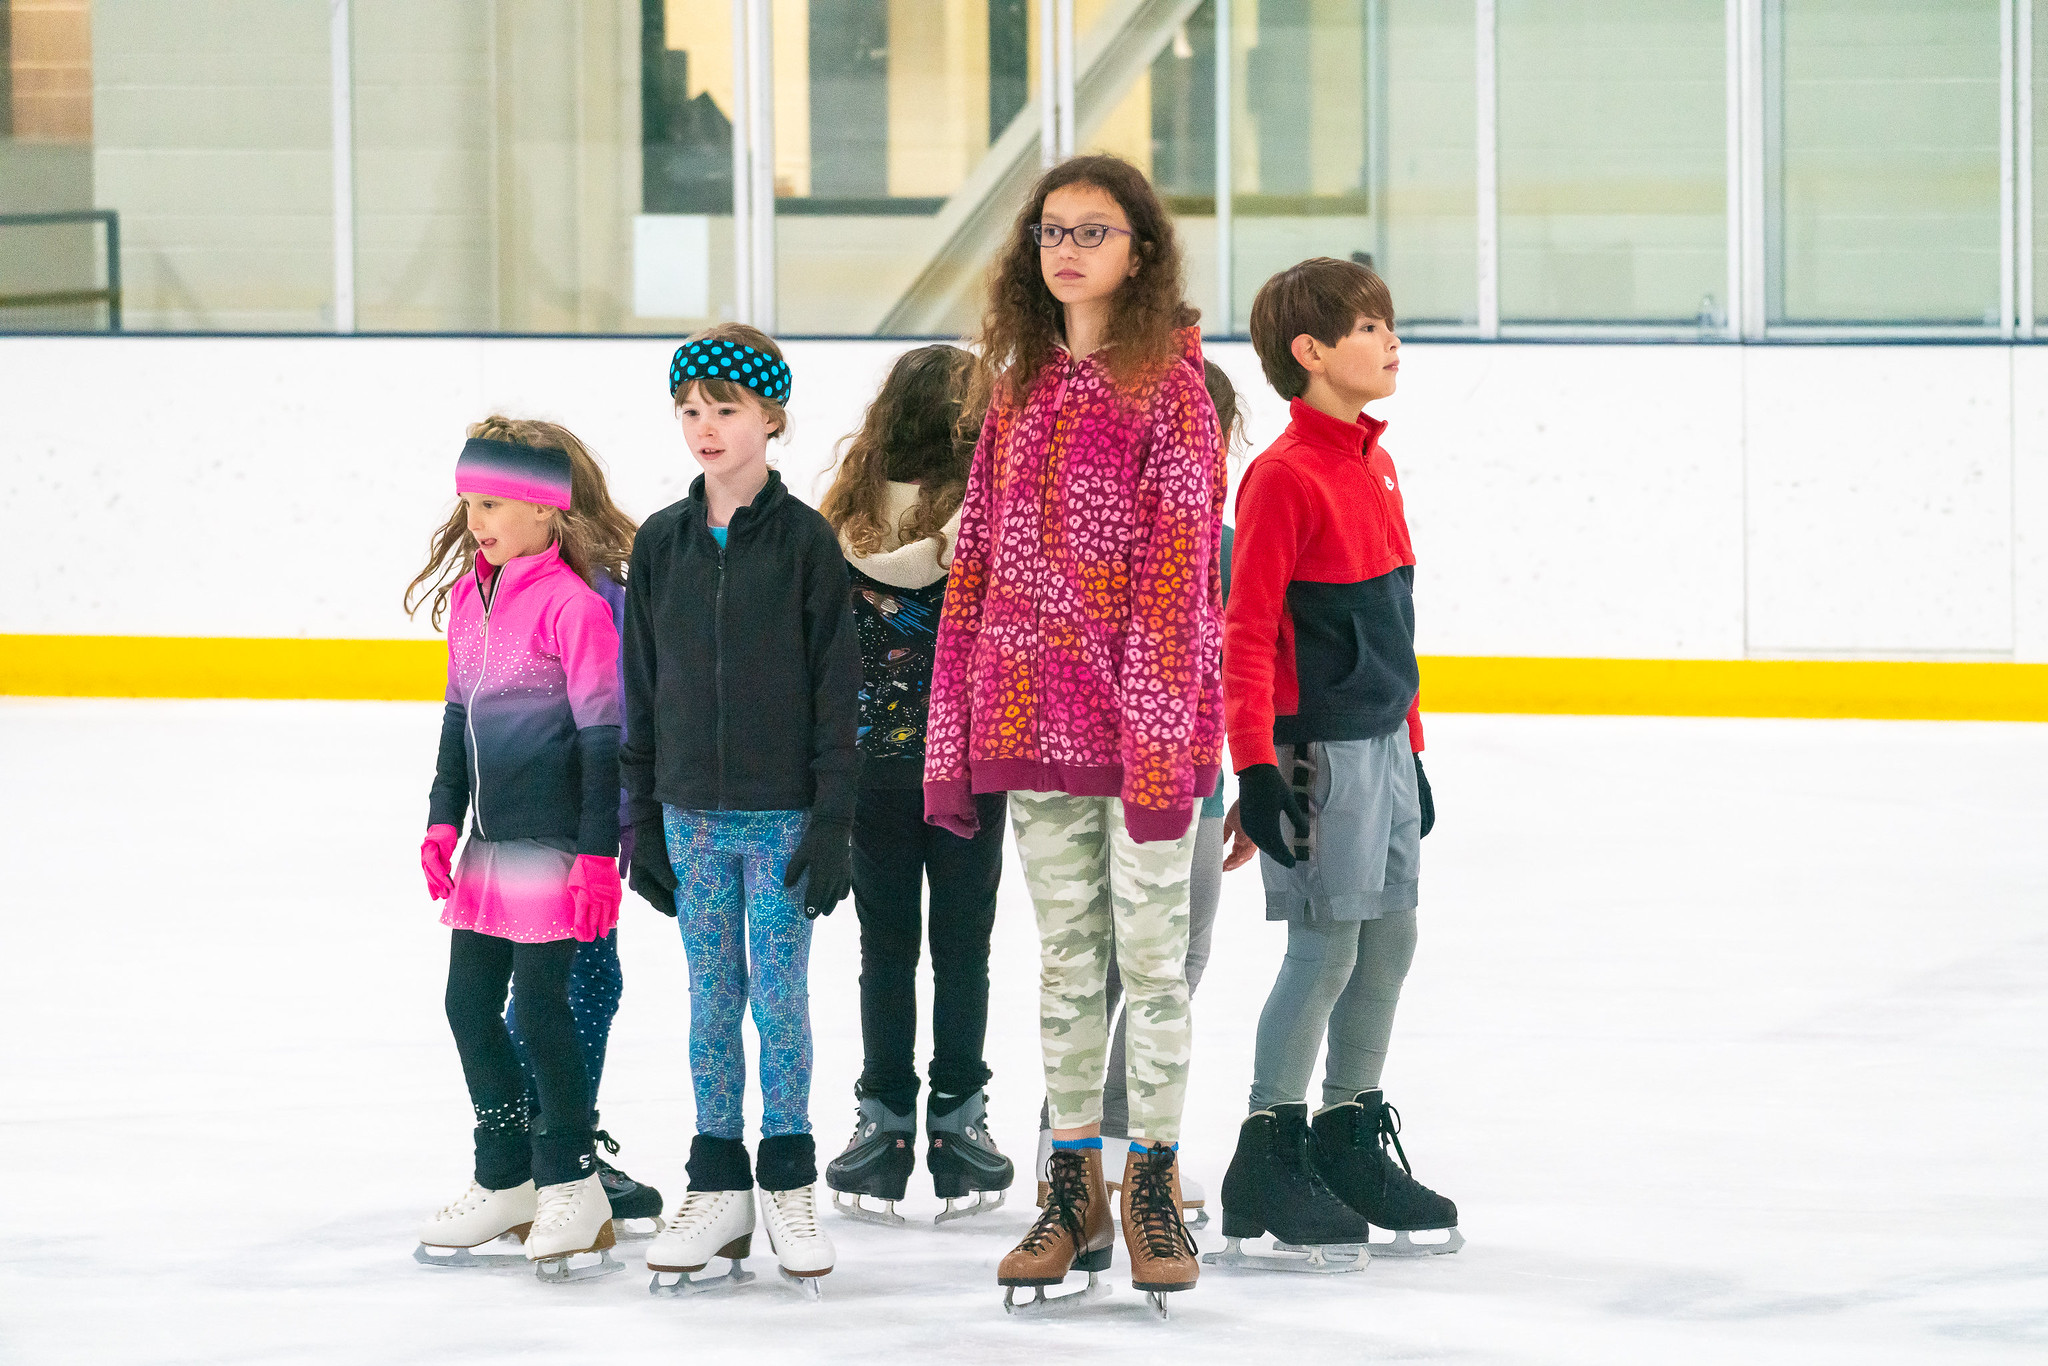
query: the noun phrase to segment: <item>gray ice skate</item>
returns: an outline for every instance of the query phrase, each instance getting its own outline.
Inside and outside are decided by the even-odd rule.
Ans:
[[[848,1218],[893,1227],[903,1226],[906,1220],[895,1212],[895,1203],[903,1197],[914,1162],[915,1114],[894,1112],[879,1098],[857,1094],[857,1125],[846,1149],[826,1167],[825,1180],[832,1193],[833,1209]],[[864,1199],[877,1199],[878,1207],[865,1206]]]
[[[932,1175],[935,1193],[945,1201],[945,1208],[934,1220],[938,1224],[988,1213],[1002,1206],[1014,1177],[1013,1163],[1001,1153],[987,1127],[986,1093],[979,1091],[963,1097],[931,1097],[927,1104],[927,1166]],[[972,1194],[975,1202],[957,1208],[955,1202]]]

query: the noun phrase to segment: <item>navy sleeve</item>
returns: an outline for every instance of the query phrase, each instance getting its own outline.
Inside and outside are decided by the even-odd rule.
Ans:
[[[814,782],[813,815],[822,820],[852,821],[858,760],[856,747],[861,669],[857,637],[851,609],[851,579],[839,545],[829,526],[819,519],[817,533],[804,564],[804,625],[807,660],[813,697],[812,768]]]
[[[613,858],[618,854],[620,825],[618,808],[620,732],[617,726],[595,725],[578,728],[575,739],[582,789],[577,854]]]
[[[626,586],[621,658],[625,703],[623,740],[618,749],[618,769],[625,796],[625,819],[629,825],[659,817],[659,806],[654,796],[654,772],[656,653],[652,625],[651,584],[653,576],[646,563],[651,556],[648,537],[644,532],[635,543]]]
[[[429,826],[444,824],[462,829],[470,797],[469,768],[466,733],[466,709],[461,702],[446,701],[437,756],[435,777],[430,793]]]

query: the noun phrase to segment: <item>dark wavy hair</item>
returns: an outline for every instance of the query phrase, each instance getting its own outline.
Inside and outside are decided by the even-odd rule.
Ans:
[[[892,529],[904,545],[938,535],[962,503],[982,415],[965,404],[976,362],[969,352],[950,344],[932,344],[914,349],[899,357],[865,415],[861,429],[845,440],[834,480],[821,503],[820,512],[857,555],[872,555],[881,550]],[[920,484],[919,498],[893,529],[883,520],[888,481]]]
[[[1132,228],[1131,249],[1140,269],[1112,295],[1103,355],[1112,376],[1122,385],[1142,382],[1180,356],[1177,330],[1198,322],[1200,313],[1184,302],[1183,257],[1173,220],[1144,174],[1122,157],[1100,154],[1072,157],[1043,173],[1016,219],[1009,246],[991,266],[988,301],[979,338],[980,360],[974,403],[984,408],[990,400],[1019,404],[1054,354],[1063,327],[1063,307],[1043,283],[1040,249],[1026,231],[1039,220],[1047,197],[1059,189],[1087,185],[1115,198]]]

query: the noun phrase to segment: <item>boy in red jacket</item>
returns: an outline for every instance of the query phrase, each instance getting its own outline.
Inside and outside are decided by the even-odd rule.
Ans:
[[[1371,1225],[1396,1233],[1379,1253],[1455,1251],[1456,1206],[1413,1180],[1397,1138],[1398,1116],[1378,1088],[1395,1007],[1414,950],[1420,840],[1434,820],[1423,768],[1411,591],[1414,561],[1396,471],[1378,442],[1385,425],[1361,410],[1395,391],[1400,347],[1387,285],[1367,266],[1320,257],[1274,275],[1257,294],[1250,331],[1267,380],[1291,403],[1291,425],[1249,468],[1237,497],[1234,590],[1226,611],[1224,666],[1227,737],[1240,782],[1239,823],[1260,850],[1268,919],[1288,922],[1288,953],[1259,1021],[1250,1107],[1222,1192],[1228,1259],[1244,1260],[1236,1241],[1270,1231],[1282,1242],[1306,1246],[1319,1269],[1356,1270],[1362,1256],[1324,1257],[1321,1247],[1366,1243]],[[1326,1031],[1328,1046],[1321,1107],[1310,1122],[1305,1091]],[[1444,1230],[1441,1239],[1413,1240],[1419,1230]]]

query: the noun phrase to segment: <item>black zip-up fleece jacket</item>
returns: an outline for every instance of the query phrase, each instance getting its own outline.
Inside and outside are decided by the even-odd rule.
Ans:
[[[693,483],[689,497],[654,514],[638,531],[628,577],[623,644],[627,726],[619,762],[634,822],[658,817],[660,804],[695,810],[809,810],[820,820],[851,821],[856,792],[856,734],[860,665],[848,574],[836,536],[820,514],[791,495],[773,470],[760,494],[733,515],[723,550],[709,531],[702,475]]]

